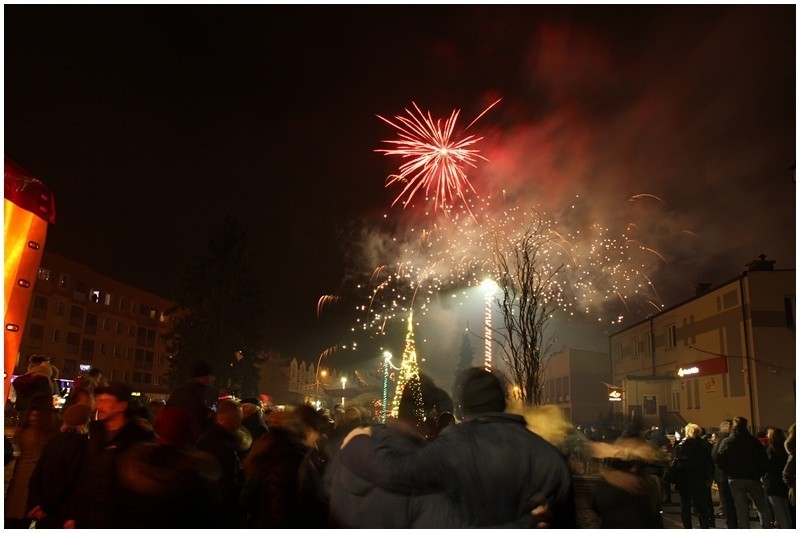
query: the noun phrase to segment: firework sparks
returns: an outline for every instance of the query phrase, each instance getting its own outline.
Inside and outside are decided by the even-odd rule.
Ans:
[[[405,109],[407,116],[397,114],[392,121],[379,115],[379,118],[397,130],[399,139],[382,141],[394,147],[374,150],[388,156],[398,155],[407,161],[399,167],[399,174],[389,175],[386,184],[387,188],[396,183],[405,183],[402,190],[392,203],[393,206],[404,197],[403,206],[407,206],[415,195],[423,188],[426,197],[434,196],[434,208],[447,212],[456,199],[460,199],[471,213],[466,200],[466,193],[475,191],[468,179],[465,169],[469,166],[475,168],[478,160],[489,161],[473,146],[483,138],[470,135],[457,139],[453,134],[460,111],[455,109],[443,124],[441,119],[434,120],[430,113],[423,113],[413,101],[414,110]],[[467,126],[464,132],[501,100],[497,99]]]

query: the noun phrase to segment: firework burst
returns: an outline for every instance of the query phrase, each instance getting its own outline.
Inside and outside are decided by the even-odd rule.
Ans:
[[[386,181],[387,188],[396,183],[404,184],[403,189],[391,204],[394,205],[403,198],[403,207],[407,206],[421,189],[427,198],[433,197],[435,208],[448,212],[456,200],[460,199],[468,209],[466,194],[476,192],[467,178],[466,170],[467,166],[475,168],[478,160],[488,161],[474,146],[483,138],[469,135],[459,139],[453,134],[460,111],[455,109],[447,120],[433,119],[430,113],[423,113],[413,101],[413,110],[405,109],[407,116],[398,115],[392,120],[376,115],[382,120],[397,130],[399,139],[382,141],[393,147],[374,150],[387,156],[399,156],[406,160],[399,168],[399,174],[391,174]],[[465,128],[464,133],[482,116],[498,103],[499,99],[488,107]]]

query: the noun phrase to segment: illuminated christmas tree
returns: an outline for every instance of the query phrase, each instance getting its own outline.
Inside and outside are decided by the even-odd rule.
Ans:
[[[422,395],[422,390],[413,331],[413,314],[410,314],[408,321],[408,329],[406,337],[406,342],[400,366],[400,372],[398,380],[392,408],[392,417],[397,419],[398,415],[400,402],[404,388],[408,385],[410,387],[415,406],[414,413],[420,422],[424,421],[426,416]]]

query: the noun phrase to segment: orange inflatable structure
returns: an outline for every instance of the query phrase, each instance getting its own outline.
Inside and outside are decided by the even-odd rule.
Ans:
[[[44,248],[48,224],[55,224],[55,206],[52,194],[44,184],[9,158],[5,156],[4,183],[4,262],[5,268],[4,301],[4,395],[8,398],[11,380],[19,355],[20,342],[25,330],[25,324]]]

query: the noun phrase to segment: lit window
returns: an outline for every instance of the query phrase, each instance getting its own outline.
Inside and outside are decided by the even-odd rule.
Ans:
[[[109,306],[111,305],[112,301],[112,295],[108,293],[107,292],[104,296],[104,305]]]
[[[51,271],[49,269],[43,268],[39,268],[37,275],[37,278],[44,281],[49,281],[51,275]]]

